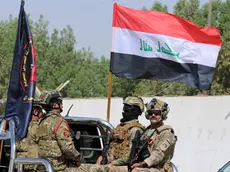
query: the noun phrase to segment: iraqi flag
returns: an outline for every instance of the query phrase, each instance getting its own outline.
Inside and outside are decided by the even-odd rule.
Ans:
[[[203,89],[210,89],[216,65],[217,59],[222,43],[218,29],[214,27],[203,27],[201,28],[189,21],[181,18],[175,15],[163,12],[152,11],[136,10],[119,5],[114,3],[113,21],[112,25],[113,29],[113,33],[110,66],[110,71],[115,75],[122,78],[137,79],[145,79],[166,81],[179,82],[186,84],[194,88]]]

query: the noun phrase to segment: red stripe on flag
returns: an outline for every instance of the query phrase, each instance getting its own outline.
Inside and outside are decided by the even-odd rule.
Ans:
[[[36,52],[34,48],[34,46],[32,43],[32,56],[34,61],[34,65],[31,73],[31,80],[35,82],[36,82],[37,71],[36,58]]]
[[[119,5],[116,2],[114,5],[113,20],[112,27],[124,28],[135,31],[150,33],[155,34],[159,34],[188,40],[192,42],[209,44],[221,46],[222,44],[218,28],[214,27],[199,27],[193,23],[189,21],[172,14],[163,12],[151,11],[137,10],[129,8]]]

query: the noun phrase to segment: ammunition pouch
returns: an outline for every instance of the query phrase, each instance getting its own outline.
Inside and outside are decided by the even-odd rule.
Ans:
[[[113,130],[111,131],[112,137],[113,139],[118,141],[122,141],[126,138],[125,131],[121,130]]]
[[[144,129],[144,125],[143,127],[139,122],[135,121],[133,122],[128,123],[124,124],[121,124],[117,125],[117,127],[116,128],[111,130],[111,137],[119,142],[120,141],[128,140],[127,139],[127,131],[132,128],[134,127],[138,127],[139,128]]]
[[[129,130],[134,127],[137,127],[143,130],[144,128],[139,122],[135,121],[133,122],[131,122],[123,124],[119,124],[116,128],[111,130],[111,134],[113,139],[114,139],[110,146],[110,147],[112,150],[113,154],[113,158],[116,159],[117,159],[123,156],[129,152],[130,151],[130,147],[128,139]]]

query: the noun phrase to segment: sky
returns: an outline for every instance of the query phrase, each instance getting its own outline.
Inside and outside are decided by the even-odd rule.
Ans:
[[[65,25],[70,25],[73,29],[76,40],[76,49],[86,48],[91,47],[91,50],[94,52],[95,56],[99,58],[103,55],[109,58],[111,48],[112,28],[112,20],[113,4],[116,2],[121,5],[136,9],[140,9],[144,6],[150,9],[155,1],[153,0],[25,0],[25,11],[30,14],[32,20],[37,21],[41,13],[49,23],[49,33],[53,33],[52,32],[54,28],[61,30],[67,26]],[[11,13],[14,17],[18,17],[21,0],[2,0],[0,7],[0,20],[8,20]],[[161,0],[159,1],[168,6],[168,10],[172,13],[173,7],[178,0]],[[202,5],[210,0],[200,0]]]

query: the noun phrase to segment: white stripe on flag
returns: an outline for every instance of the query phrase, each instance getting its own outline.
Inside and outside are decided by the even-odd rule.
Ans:
[[[220,51],[220,46],[213,45],[209,44],[195,43],[184,39],[178,38],[157,34],[153,34],[141,32],[133,31],[127,29],[117,28],[115,26],[114,31],[115,35],[114,36],[114,44],[112,52],[119,53],[135,55],[143,57],[152,58],[160,58],[173,61],[180,63],[185,63],[198,64],[211,67],[215,67],[219,51]],[[142,50],[140,50],[141,46],[142,42]],[[143,49],[145,44],[145,50]]]

